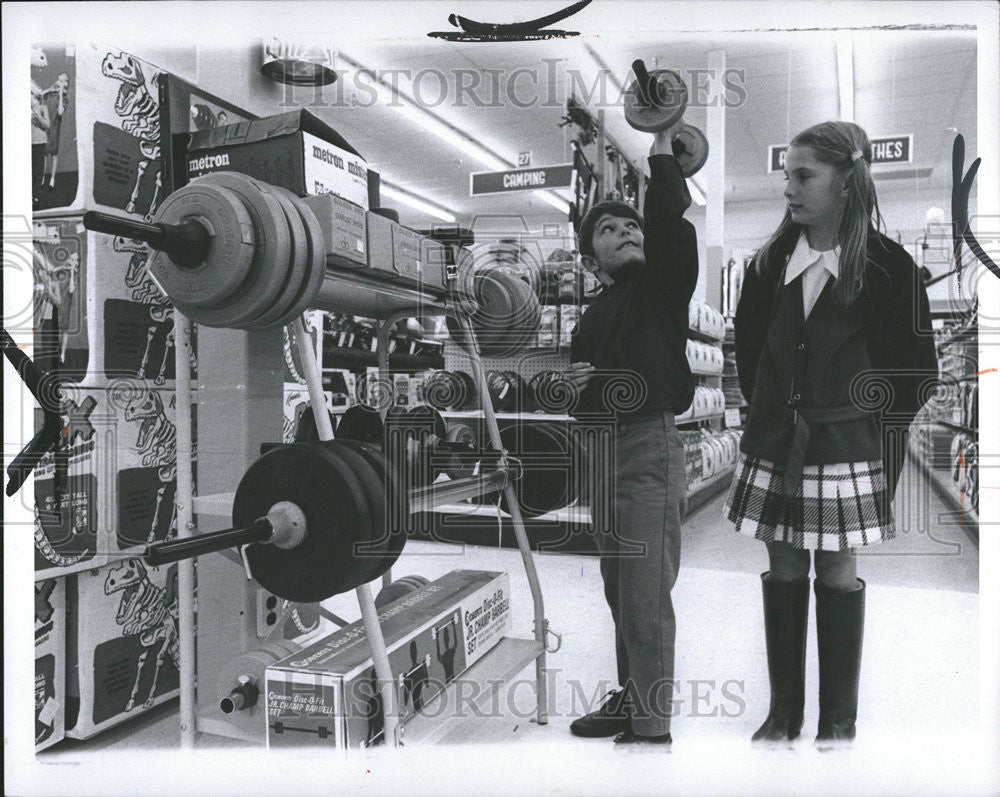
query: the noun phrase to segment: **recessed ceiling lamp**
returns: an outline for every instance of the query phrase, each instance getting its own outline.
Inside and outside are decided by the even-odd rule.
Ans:
[[[274,81],[286,84],[308,86],[319,86],[331,84],[337,80],[337,75],[334,69],[334,50],[275,37],[264,43],[261,70],[262,74]]]

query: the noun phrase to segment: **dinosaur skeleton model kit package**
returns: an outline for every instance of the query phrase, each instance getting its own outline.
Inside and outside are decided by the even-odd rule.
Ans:
[[[512,621],[509,576],[500,572],[455,570],[381,608],[379,616],[394,678],[400,719],[404,723],[509,633]],[[267,668],[265,689],[267,697],[267,738],[269,748],[311,746],[353,748],[369,746],[381,740],[383,729],[382,699],[378,693],[374,669],[363,622],[358,620]],[[447,712],[460,711],[462,706],[447,706]]]
[[[156,79],[161,69],[120,49],[90,44],[81,46],[44,44],[31,47],[31,111],[33,207],[36,213],[95,210],[139,219],[150,216],[164,196],[161,168],[160,111]]]
[[[86,231],[79,216],[35,219],[33,227],[34,340],[36,364],[45,372],[58,371],[63,382],[97,385],[124,378],[148,381],[151,387],[172,387],[175,379],[175,336],[172,306],[149,275],[148,264],[151,251],[146,244],[133,239]],[[195,364],[193,344],[190,365]]]
[[[66,642],[66,579],[48,579],[34,583],[35,621],[35,750],[39,751],[47,748],[62,740],[65,734]]]
[[[85,739],[129,719],[177,695],[179,688],[178,589],[176,564],[155,568],[147,566],[138,558],[119,557],[106,567],[77,574],[69,583],[67,657],[67,738]]]
[[[65,385],[61,392],[59,409],[66,430],[52,451],[43,456],[34,472],[35,510],[35,557],[36,579],[90,570],[121,557],[124,552],[139,551],[151,542],[176,535],[176,419],[174,391],[151,389],[135,381],[121,380],[98,390]]]

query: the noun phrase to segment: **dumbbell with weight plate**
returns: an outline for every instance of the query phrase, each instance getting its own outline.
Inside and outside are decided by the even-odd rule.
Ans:
[[[631,66],[637,78],[624,95],[625,116],[630,126],[643,132],[656,132],[669,130],[682,120],[687,105],[688,97],[687,87],[679,74],[671,70],[661,69],[648,72],[642,60],[637,58]],[[671,143],[673,152],[681,167],[681,171],[686,178],[691,177],[701,169],[707,160],[709,149],[707,139],[698,128],[684,124]]]

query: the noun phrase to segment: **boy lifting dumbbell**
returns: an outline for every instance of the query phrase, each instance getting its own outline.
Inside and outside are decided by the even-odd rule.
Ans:
[[[597,710],[572,722],[571,731],[581,737],[615,736],[615,744],[669,744],[674,671],[675,618],[670,596],[679,568],[681,524],[686,508],[685,452],[673,418],[691,405],[695,387],[686,356],[689,302],[699,274],[695,227],[682,216],[692,202],[684,179],[703,165],[708,147],[701,132],[682,123],[687,91],[679,76],[665,69],[648,74],[640,60],[632,64],[637,78],[625,99],[626,116],[632,127],[655,134],[648,158],[650,175],[642,216],[625,202],[605,201],[592,207],[578,229],[582,264],[598,278],[603,288],[587,308],[572,336],[571,365],[565,376],[581,391],[573,415],[579,420],[614,424],[614,474],[596,474],[590,496],[605,592],[614,621],[619,689],[613,690]],[[627,410],[614,406],[612,380],[621,379],[622,369],[636,390]],[[610,501],[610,512],[602,511],[601,501]],[[610,528],[598,519],[611,517]]]

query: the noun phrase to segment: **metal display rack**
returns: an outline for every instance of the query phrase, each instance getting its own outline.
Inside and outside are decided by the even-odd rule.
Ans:
[[[484,475],[437,484],[410,493],[410,512],[415,513],[480,494],[484,488],[502,487],[507,498],[532,597],[534,617],[534,640],[506,638],[465,673],[465,679],[493,685],[514,676],[534,660],[536,664],[537,723],[547,724],[546,659],[548,628],[541,589],[513,485],[508,478],[511,468],[505,451],[497,470]],[[380,376],[388,376],[388,340],[390,331],[401,318],[429,312],[450,314],[463,325],[470,341],[476,339],[470,319],[449,304],[434,300],[418,291],[351,272],[328,271],[314,304],[317,309],[363,316],[378,320],[379,360]],[[175,310],[178,424],[177,461],[178,538],[195,536],[194,509],[216,513],[232,503],[231,494],[194,497],[192,450],[190,352],[192,323]],[[217,723],[197,717],[195,647],[195,581],[193,560],[179,561],[180,710],[182,747],[193,747],[197,731],[218,732]],[[394,747],[401,742],[396,693],[386,648],[370,586],[365,584],[355,588],[385,708],[384,739]],[[325,406],[320,368],[300,317],[290,327],[303,364],[311,405],[321,441],[333,439],[333,430]],[[452,720],[454,712],[433,712],[434,701],[429,702],[426,713],[407,721],[407,740],[432,741],[442,736],[442,726]],[[487,431],[496,450],[503,450],[496,417],[488,400],[483,413]],[[477,349],[469,355],[479,393],[488,396],[483,365]],[[434,700],[454,699],[454,683]],[[391,570],[382,577],[383,584],[391,583]],[[490,690],[483,689],[480,694],[488,698]]]

